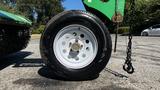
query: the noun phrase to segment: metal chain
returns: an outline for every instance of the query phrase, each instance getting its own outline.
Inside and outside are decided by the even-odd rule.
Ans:
[[[132,36],[133,35],[129,34],[129,40],[127,48],[127,53],[126,60],[123,66],[124,71],[125,71],[130,74],[134,73],[134,69],[131,61],[132,61],[132,57],[131,59],[132,53]]]
[[[132,57],[131,59],[132,53],[132,35],[133,25],[134,21],[132,20],[134,20],[133,16],[135,15],[135,0],[131,0],[131,11],[132,9],[131,16],[132,14],[131,21],[131,25],[130,26],[128,38],[129,40],[127,48],[127,53],[126,60],[123,66],[124,71],[125,71],[130,74],[133,74],[134,73],[134,69],[131,61],[132,61]]]

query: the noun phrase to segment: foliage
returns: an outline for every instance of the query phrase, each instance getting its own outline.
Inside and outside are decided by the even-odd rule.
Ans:
[[[129,31],[129,27],[120,27],[118,30],[118,34],[122,34],[130,32]],[[116,31],[115,30],[115,32],[116,32]]]
[[[47,21],[56,14],[63,11],[64,9],[61,2],[65,1],[63,0],[0,0],[0,9],[3,10],[16,14],[20,14],[27,17],[33,21],[34,21],[33,14],[34,16],[33,11],[34,11],[38,14],[38,18],[37,18],[38,20],[36,21],[39,21],[34,23],[39,23],[43,22],[46,23],[46,21]]]
[[[13,8],[8,5],[4,4],[1,0],[0,3],[0,10],[2,10],[10,12],[15,14],[24,15],[25,16],[23,13],[17,10],[15,9],[17,8]]]
[[[0,0],[0,9],[3,10],[16,14],[19,14],[27,17],[33,21],[33,27],[31,29],[34,31],[31,33],[39,34],[43,32],[45,25],[49,20],[50,19],[55,15],[63,11],[64,9],[61,2],[65,1],[63,0],[14,0],[14,2],[13,2],[10,0]],[[37,20],[38,21],[34,22],[33,14],[33,10],[35,10],[37,12],[38,16]],[[14,6],[12,5],[13,3],[14,5]]]
[[[149,27],[155,24],[156,24],[160,23],[160,0],[135,0],[135,15],[132,15],[132,10],[131,10],[129,2],[131,0],[127,0],[126,9],[123,25],[125,26],[129,26],[130,25],[132,21],[131,22],[131,17],[133,17],[134,18],[132,26],[134,30],[133,31],[134,34],[140,34],[140,32],[144,29]]]
[[[35,9],[35,10],[38,14],[38,23],[42,21],[46,21],[44,20],[46,19],[50,18],[49,19],[55,15],[56,14],[63,11],[64,8],[63,7],[61,3],[63,0],[17,0],[17,6],[18,10],[22,12],[27,14],[28,16],[29,17],[33,20],[31,16],[32,16],[32,13],[34,9]]]
[[[44,31],[45,25],[39,25],[38,28],[36,28],[32,27],[32,34],[40,34]]]

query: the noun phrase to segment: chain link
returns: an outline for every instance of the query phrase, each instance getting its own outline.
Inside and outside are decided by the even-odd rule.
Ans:
[[[134,73],[134,69],[131,61],[132,61],[131,54],[132,56],[132,35],[130,33],[129,38],[129,40],[127,48],[127,53],[126,60],[123,66],[124,71],[125,71],[130,74]]]
[[[126,60],[123,66],[124,71],[125,71],[130,74],[133,74],[134,73],[134,69],[131,60],[132,62],[132,57],[131,59],[132,53],[132,33],[134,21],[135,11],[135,0],[130,0],[131,2],[131,11],[132,9],[131,16],[132,14],[131,19],[131,23],[130,21],[131,25],[130,26],[128,38],[129,40],[127,48],[127,52],[125,53],[127,53]]]

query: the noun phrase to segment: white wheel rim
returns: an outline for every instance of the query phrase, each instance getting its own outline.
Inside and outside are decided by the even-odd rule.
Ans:
[[[92,62],[95,58],[97,54],[98,49],[98,45],[96,37],[90,29],[84,26],[77,24],[73,24],[68,26],[67,26],[60,30],[56,36],[53,43],[53,47],[54,53],[58,61],[63,65],[68,68],[75,69],[80,69],[85,67],[92,63]]]

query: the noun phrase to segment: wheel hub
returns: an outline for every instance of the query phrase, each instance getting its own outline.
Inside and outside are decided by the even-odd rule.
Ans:
[[[76,42],[72,44],[71,49],[71,50],[75,51],[79,51],[81,49],[81,45],[77,42]]]
[[[95,36],[90,29],[87,28],[81,25],[74,24],[65,27],[61,30],[59,32],[56,36],[54,43],[54,51],[55,55],[60,63],[69,68],[75,69],[79,69],[84,67],[88,65],[93,61],[96,56],[98,49],[98,45],[97,40]]]

